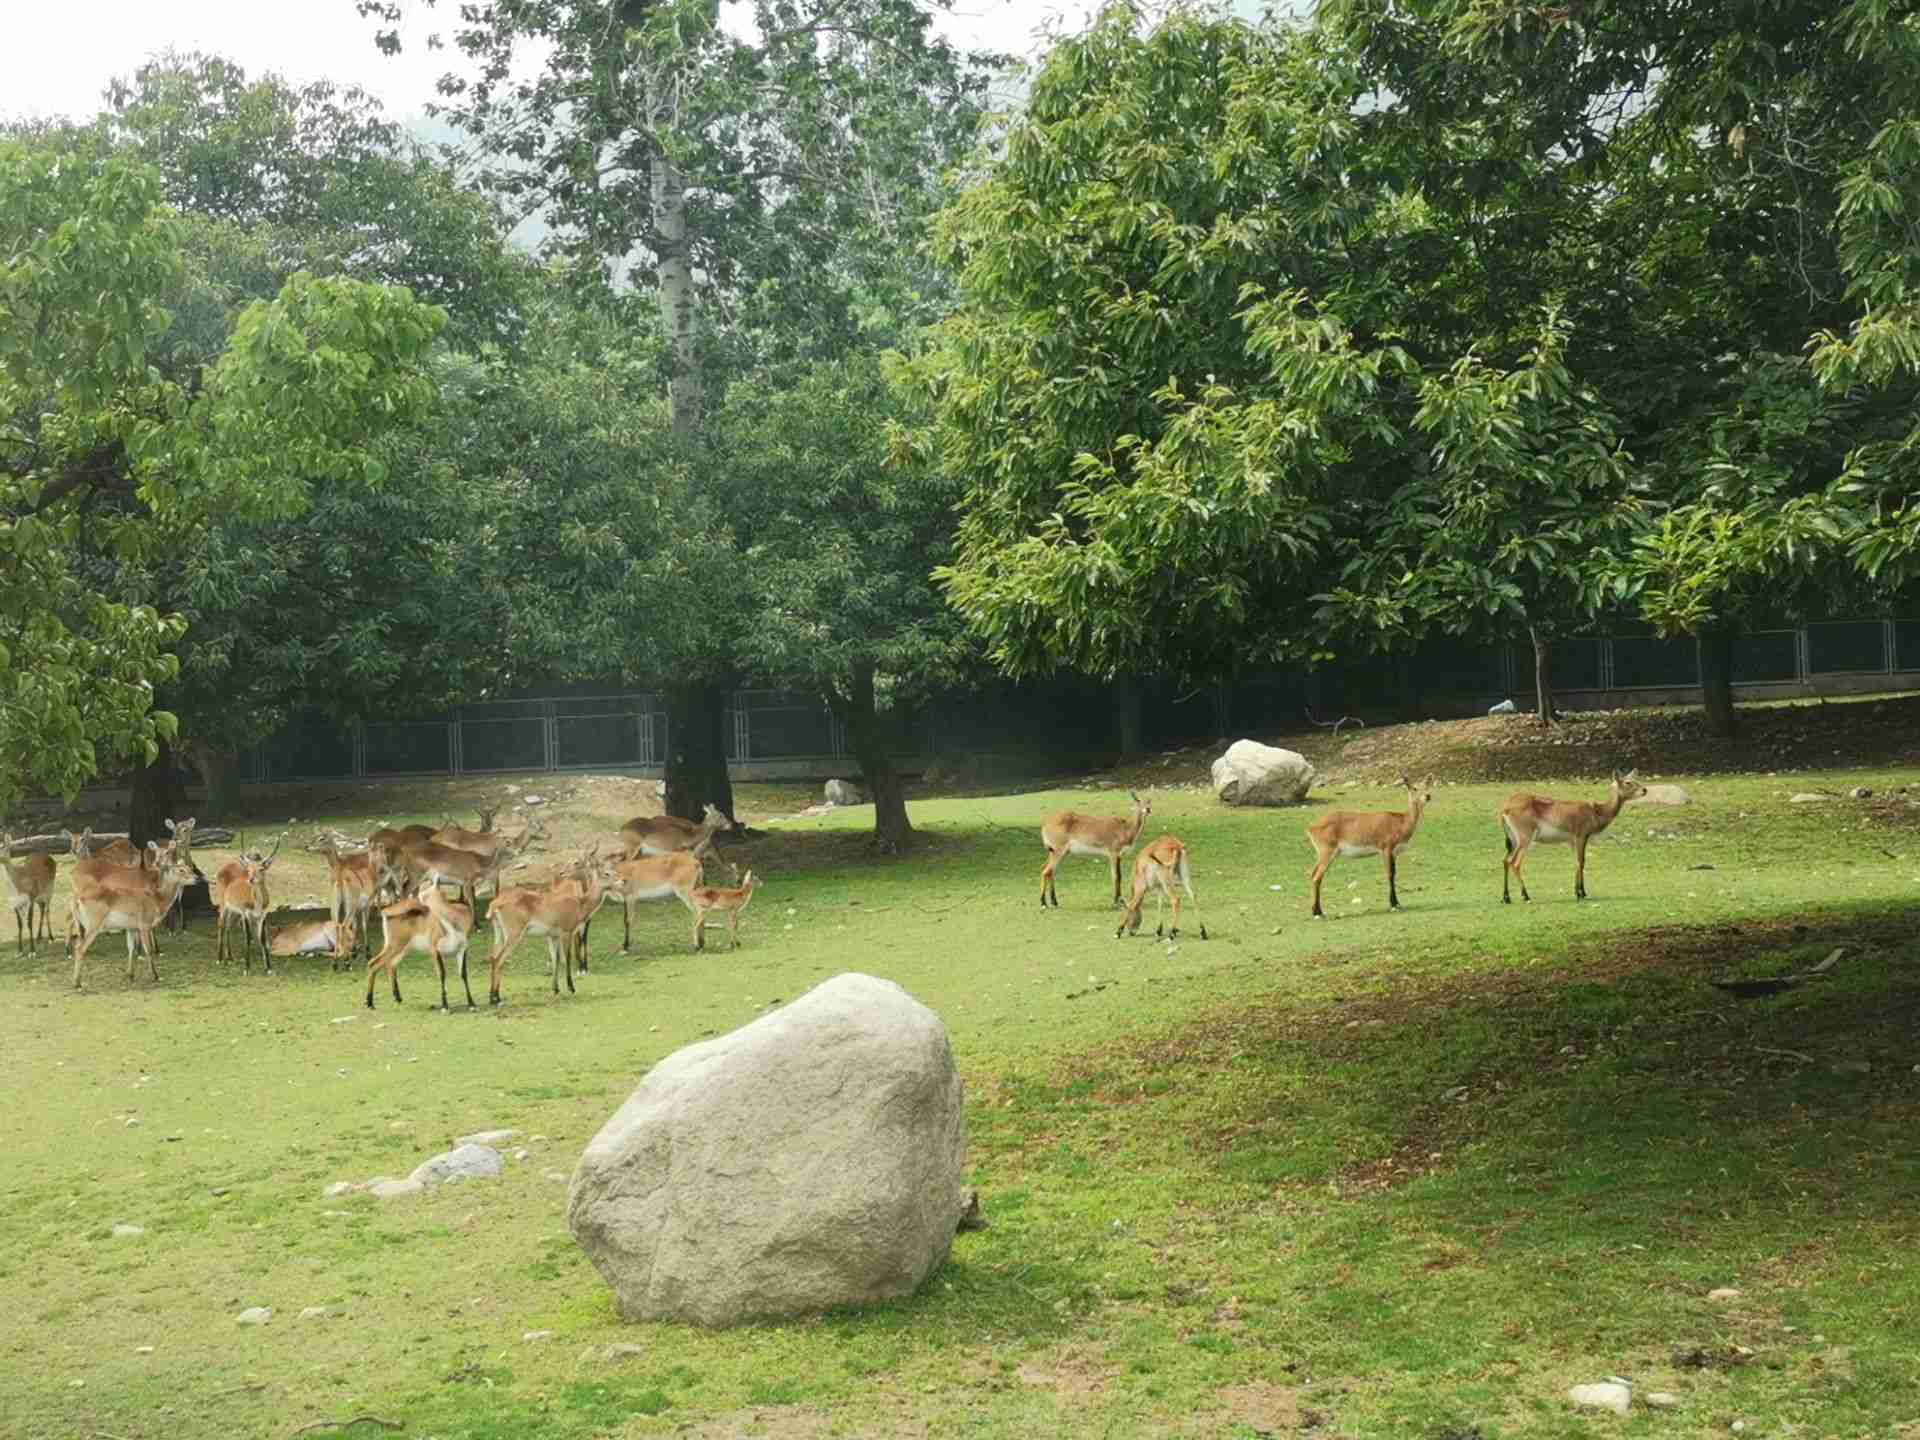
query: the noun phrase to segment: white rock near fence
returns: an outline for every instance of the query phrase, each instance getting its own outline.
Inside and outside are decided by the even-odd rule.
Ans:
[[[893,982],[845,973],[819,985],[786,1006],[728,1035],[680,1050],[659,1063],[591,1141],[574,1172],[567,1201],[570,1230],[612,1288],[622,1317],[717,1326],[887,1300],[913,1292],[948,1253],[963,1206],[964,1129],[961,1085],[943,1023]]]
[[[1212,782],[1217,796],[1225,804],[1268,806],[1296,804],[1304,800],[1317,775],[1314,766],[1300,753],[1244,739],[1235,742],[1212,766]]]
[[[852,781],[836,778],[825,781],[824,798],[827,803],[838,805],[849,805],[865,803],[868,798],[862,787]]]

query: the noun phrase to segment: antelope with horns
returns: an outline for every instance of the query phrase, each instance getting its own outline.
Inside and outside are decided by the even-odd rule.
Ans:
[[[708,915],[717,912],[725,915],[729,932],[730,950],[737,950],[737,923],[740,912],[746,908],[755,889],[762,883],[750,868],[735,887],[692,887],[686,900],[694,916],[693,934],[695,951],[704,951],[704,931]],[[738,867],[731,867],[735,876],[739,877]]]
[[[41,932],[51,942],[50,907],[56,872],[55,863],[49,855],[30,854],[17,864],[11,862],[13,834],[0,831],[0,883],[5,885],[16,920],[17,947],[26,954],[36,953]]]
[[[690,891],[704,882],[704,860],[710,852],[714,836],[729,823],[726,816],[710,806],[706,817],[696,830],[693,843],[687,850],[620,860],[614,865],[617,878],[611,891],[623,904],[623,934],[622,953],[630,952],[632,903],[676,898],[691,908]]]
[[[702,821],[697,823],[672,815],[633,818],[622,827],[620,835],[624,858],[628,860],[692,850],[704,842],[710,845],[713,837],[721,831],[733,829],[735,822],[710,802],[705,807]]]
[[[1607,801],[1557,801],[1523,792],[1514,793],[1499,811],[1506,851],[1503,863],[1503,903],[1511,903],[1510,881],[1518,881],[1523,901],[1530,901],[1522,869],[1527,852],[1534,843],[1568,843],[1573,846],[1576,860],[1575,899],[1585,900],[1584,871],[1587,843],[1615,820],[1624,804],[1647,793],[1647,787],[1639,781],[1635,770],[1625,775],[1614,771]]]
[[[430,839],[421,843],[403,843],[403,863],[412,876],[431,874],[459,885],[462,900],[470,905],[475,901],[477,885],[485,881],[497,896],[500,886],[499,877],[501,870],[537,837],[531,826],[526,826],[516,834],[509,836],[489,855],[438,843]]]
[[[435,842],[482,853],[489,853],[492,846],[498,843],[500,836],[494,829],[494,821],[501,806],[497,801],[491,806],[478,807],[479,823],[478,829],[470,830],[455,824],[450,818],[441,828],[433,832],[431,837]]]
[[[266,877],[286,836],[284,832],[274,842],[273,850],[263,857],[258,851],[244,852],[220,868],[212,883],[212,897],[218,916],[216,958],[223,963],[230,959],[229,925],[238,924],[242,932],[243,967],[250,973],[251,954],[256,943],[262,954],[267,974],[272,974],[271,953],[266,943],[265,916],[272,903]]]
[[[1166,932],[1166,938],[1176,938],[1180,933],[1181,898],[1174,882],[1183,886],[1198,918],[1198,906],[1190,878],[1189,853],[1183,842],[1171,835],[1163,835],[1146,847],[1135,860],[1131,893],[1125,914],[1116,933],[1116,939],[1136,931],[1141,924],[1144,898],[1151,889],[1156,895],[1156,938],[1164,935],[1161,917],[1166,901],[1171,899],[1172,909],[1171,930]],[[1208,939],[1203,919],[1200,923],[1200,939]]]
[[[372,849],[343,849],[342,838],[336,836],[308,848],[324,859],[328,867],[331,890],[330,919],[336,926],[350,921],[353,941],[345,958],[351,959],[363,938],[370,944],[371,913],[378,885],[378,872]]]
[[[1060,862],[1071,854],[1105,858],[1111,867],[1113,890],[1112,906],[1121,907],[1121,858],[1134,845],[1152,809],[1151,791],[1145,798],[1129,790],[1135,808],[1131,818],[1083,815],[1067,809],[1045,819],[1040,834],[1049,855],[1040,876],[1042,906],[1058,907],[1055,873]]]
[[[489,1004],[501,1004],[500,977],[505,960],[528,933],[546,938],[554,992],[557,996],[563,965],[569,993],[575,992],[573,976],[576,944],[588,918],[597,908],[616,878],[611,857],[602,860],[594,846],[562,876],[544,888],[528,886],[510,888],[496,896],[488,912],[495,938],[489,958],[490,975]]]
[[[1326,918],[1321,903],[1322,881],[1334,858],[1381,854],[1384,858],[1389,887],[1389,908],[1400,909],[1397,893],[1397,853],[1409,845],[1431,798],[1434,779],[1430,775],[1420,788],[1403,776],[1400,782],[1408,791],[1408,809],[1404,812],[1333,812],[1310,824],[1305,831],[1318,856],[1311,875],[1313,917]]]
[[[149,843],[147,863],[130,866],[101,861],[99,872],[84,872],[77,864],[72,874],[73,896],[69,912],[68,950],[73,959],[73,984],[80,989],[84,957],[100,934],[115,930],[126,933],[129,981],[135,977],[136,939],[148,957],[151,979],[158,981],[152,931],[175,901],[180,887],[190,879],[193,871],[179,861],[172,847]]]
[[[380,909],[384,946],[368,960],[366,1006],[373,1010],[375,977],[382,968],[386,969],[395,1003],[403,1003],[396,972],[399,960],[412,950],[431,955],[437,964],[442,992],[442,1010],[451,1010],[447,994],[447,959],[457,956],[469,1008],[474,1006],[468,982],[468,955],[474,918],[471,906],[447,901],[439,888],[439,876],[430,874],[422,880],[415,894]]]

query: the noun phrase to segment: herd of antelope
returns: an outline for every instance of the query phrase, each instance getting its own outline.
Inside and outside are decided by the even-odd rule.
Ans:
[[[1152,811],[1152,797],[1129,792],[1135,808],[1131,817],[1094,816],[1066,810],[1046,818],[1040,836],[1049,855],[1040,875],[1040,905],[1059,907],[1054,878],[1061,861],[1074,854],[1105,859],[1111,867],[1113,906],[1125,909],[1116,937],[1138,932],[1145,896],[1155,894],[1157,922],[1171,900],[1171,926],[1156,923],[1156,937],[1179,936],[1182,890],[1199,913],[1190,877],[1188,846],[1172,835],[1162,835],[1144,848],[1134,862],[1131,895],[1122,905],[1121,858],[1135,845]],[[1575,850],[1575,899],[1585,900],[1584,869],[1588,842],[1613,822],[1625,803],[1648,793],[1634,771],[1614,773],[1606,801],[1561,801],[1518,791],[1498,811],[1506,852],[1503,861],[1503,902],[1511,903],[1510,882],[1518,882],[1523,901],[1530,901],[1521,867],[1534,843],[1566,843]],[[1396,856],[1410,844],[1432,795],[1433,777],[1420,786],[1403,777],[1409,801],[1405,811],[1331,812],[1305,827],[1317,857],[1311,873],[1311,916],[1325,919],[1321,901],[1323,879],[1335,858],[1380,855],[1385,863],[1390,908],[1399,909]],[[1203,921],[1199,937],[1209,938]]]
[[[708,920],[724,917],[734,949],[739,918],[760,882],[750,869],[731,886],[706,886],[704,868],[717,838],[734,822],[711,804],[699,824],[667,815],[629,820],[605,856],[596,844],[555,874],[509,883],[502,874],[542,833],[528,820],[511,832],[492,828],[498,807],[482,808],[477,831],[451,824],[377,828],[357,844],[334,831],[307,846],[327,863],[331,892],[328,918],[272,927],[270,875],[287,833],[283,832],[266,851],[245,848],[207,878],[191,857],[195,820],[166,821],[170,839],[137,850],[124,839],[98,844],[89,830],[63,833],[72,854],[66,948],[79,989],[86,955],[102,933],[125,935],[130,981],[144,953],[152,980],[159,979],[154,931],[170,918],[180,925],[182,892],[203,879],[216,917],[216,959],[225,964],[237,946],[246,972],[257,950],[269,975],[275,958],[324,953],[337,969],[367,954],[367,1006],[373,1007],[376,975],[385,971],[395,1000],[401,999],[397,966],[411,951],[433,957],[439,973],[442,1007],[448,1007],[448,965],[456,963],[469,1007],[468,954],[477,916],[484,913],[493,936],[488,959],[490,1004],[501,1003],[501,968],[527,935],[545,938],[556,994],[563,974],[571,993],[576,969],[585,974],[588,925],[600,906],[618,898],[624,910],[623,954],[630,949],[633,903],[677,898],[693,916],[693,947],[704,950]],[[43,853],[12,862],[13,836],[0,833],[0,870],[16,916],[17,946],[28,955],[53,939],[50,918],[56,863]],[[383,943],[375,951],[371,934],[377,918]],[[478,905],[482,885],[491,892],[483,913]]]
[[[596,844],[549,876],[508,883],[502,874],[542,833],[526,818],[512,832],[492,828],[498,807],[481,809],[479,828],[417,825],[377,828],[358,844],[333,831],[307,847],[326,861],[332,890],[328,918],[272,929],[270,875],[286,833],[265,852],[243,849],[205,882],[217,920],[217,959],[225,963],[237,942],[246,972],[257,949],[268,974],[276,957],[326,953],[337,968],[366,954],[366,1006],[373,1008],[376,977],[384,970],[395,1002],[401,999],[397,965],[410,952],[432,957],[438,970],[442,1008],[449,1008],[448,971],[455,963],[470,1009],[469,954],[483,885],[490,890],[489,1003],[500,1004],[502,966],[528,935],[544,939],[554,992],[588,970],[587,940],[593,915],[616,898],[623,910],[623,954],[631,949],[633,903],[677,898],[693,916],[693,948],[703,950],[708,919],[723,917],[734,949],[739,918],[758,885],[751,869],[728,888],[704,885],[704,864],[731,819],[711,804],[699,823],[664,815],[630,820],[606,854]],[[96,845],[90,831],[65,832],[72,854],[67,949],[78,989],[86,954],[102,933],[124,934],[131,981],[141,954],[158,980],[154,930],[170,917],[178,924],[181,892],[203,878],[190,854],[195,821],[166,822],[170,838],[138,852],[124,839]],[[1183,894],[1198,916],[1187,845],[1166,834],[1145,845],[1133,863],[1131,895],[1122,901],[1121,860],[1136,845],[1152,811],[1152,799],[1131,792],[1133,814],[1117,817],[1061,811],[1044,820],[1040,902],[1058,908],[1055,871],[1070,854],[1106,859],[1112,875],[1112,905],[1123,910],[1116,937],[1138,932],[1147,894],[1156,899],[1156,936],[1179,936]],[[1513,882],[1529,901],[1522,865],[1534,843],[1566,843],[1575,851],[1575,899],[1585,899],[1586,845],[1613,822],[1625,803],[1648,793],[1635,772],[1615,773],[1606,801],[1561,801],[1522,792],[1511,796],[1498,813],[1504,844],[1502,901],[1510,903]],[[1408,799],[1405,811],[1331,812],[1306,827],[1317,858],[1311,873],[1312,916],[1324,918],[1321,883],[1335,858],[1378,855],[1385,861],[1389,907],[1399,909],[1396,856],[1411,843],[1433,794],[1431,776],[1420,786],[1403,779]],[[11,862],[13,837],[0,833],[0,868],[15,915],[17,946],[30,955],[51,938],[50,907],[57,867],[46,854]],[[383,943],[375,951],[371,933],[376,915]]]

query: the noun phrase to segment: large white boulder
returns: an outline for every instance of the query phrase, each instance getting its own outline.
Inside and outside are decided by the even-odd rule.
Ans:
[[[1316,778],[1315,768],[1305,757],[1296,752],[1244,739],[1235,742],[1212,766],[1212,782],[1218,798],[1225,804],[1269,806],[1301,803]]]
[[[848,780],[835,778],[827,780],[824,787],[824,798],[826,802],[838,806],[866,803],[867,797],[863,788],[856,783]]]
[[[943,1023],[894,983],[851,972],[824,982],[785,1007],[723,1037],[682,1049],[660,1062],[588,1145],[574,1173],[567,1202],[570,1230],[612,1288],[622,1317],[717,1326],[885,1300],[911,1293],[946,1256],[964,1208],[962,1088]]]

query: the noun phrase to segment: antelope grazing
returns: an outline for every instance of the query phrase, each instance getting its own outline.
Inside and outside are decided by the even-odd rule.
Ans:
[[[1156,894],[1156,938],[1163,935],[1161,916],[1167,899],[1172,903],[1171,930],[1166,932],[1166,938],[1176,938],[1180,933],[1181,898],[1174,882],[1183,887],[1198,916],[1197,898],[1192,888],[1187,847],[1176,837],[1164,834],[1146,847],[1135,860],[1132,877],[1132,889],[1125,914],[1116,933],[1116,939],[1138,930],[1142,920],[1143,900],[1150,890]],[[1203,919],[1200,924],[1200,939],[1208,939]]]
[[[73,985],[80,989],[84,957],[100,934],[117,930],[126,934],[129,982],[135,975],[136,938],[148,956],[151,978],[158,980],[152,932],[174,902],[181,887],[193,872],[178,860],[172,846],[163,848],[150,842],[147,863],[127,867],[110,861],[90,861],[100,868],[89,871],[83,863],[72,868],[73,898],[70,906],[67,948],[73,959]]]
[[[694,915],[693,935],[695,951],[704,951],[704,931],[708,915],[717,911],[725,915],[729,932],[730,950],[737,950],[737,924],[739,913],[745,909],[760,882],[750,868],[736,887],[717,887],[695,886],[688,892],[687,902]],[[738,867],[731,868],[738,879]]]
[[[442,1010],[451,1010],[447,994],[447,958],[457,956],[469,1008],[475,1007],[468,982],[468,957],[474,913],[469,905],[448,902],[439,889],[440,876],[429,874],[421,883],[414,895],[382,908],[383,946],[367,963],[366,1007],[374,1010],[374,978],[382,968],[386,969],[395,1003],[403,1002],[397,976],[397,961],[412,950],[431,955],[437,963],[442,993]]]
[[[26,954],[37,953],[40,930],[51,943],[50,906],[56,871],[55,863],[50,856],[42,854],[27,855],[18,865],[11,862],[14,838],[11,832],[0,832],[0,882],[7,890],[16,920],[17,947]]]
[[[709,842],[719,831],[732,828],[734,821],[714,805],[706,804],[702,821],[697,823],[671,815],[633,818],[622,827],[620,834],[624,858],[630,860],[691,850],[704,839]]]
[[[694,833],[694,843],[685,851],[618,860],[612,893],[619,897],[623,906],[623,954],[630,951],[632,903],[676,898],[691,908],[689,893],[704,880],[704,860],[718,831],[728,824],[726,817],[714,807],[708,807],[707,816]]]
[[[351,959],[357,944],[355,919],[349,916],[294,924],[272,933],[269,945],[270,953],[283,959],[305,954],[327,954],[332,962],[332,968],[337,970],[343,961]]]
[[[1576,857],[1575,899],[1585,900],[1584,869],[1588,841],[1611,825],[1625,803],[1646,794],[1648,788],[1637,780],[1637,769],[1624,775],[1614,772],[1607,802],[1557,801],[1523,792],[1514,793],[1498,812],[1507,851],[1503,863],[1503,903],[1511,903],[1510,880],[1519,882],[1523,901],[1530,901],[1522,869],[1527,852],[1534,843],[1571,843]]]
[[[1381,854],[1384,858],[1389,887],[1389,908],[1398,910],[1396,854],[1410,843],[1432,795],[1433,777],[1429,776],[1421,788],[1403,776],[1400,782],[1408,791],[1408,809],[1404,812],[1333,812],[1307,826],[1306,833],[1318,856],[1311,875],[1313,917],[1326,918],[1321,903],[1322,881],[1334,858]]]
[[[263,957],[266,973],[271,974],[271,953],[266,943],[265,918],[271,903],[266,877],[285,837],[284,832],[275,842],[272,852],[263,857],[256,851],[243,853],[219,868],[212,883],[212,898],[218,915],[216,959],[223,963],[230,959],[229,925],[237,923],[242,929],[243,967],[250,973],[251,954],[256,943]]]
[[[1107,858],[1112,872],[1114,908],[1121,907],[1121,858],[1135,843],[1147,817],[1152,813],[1151,791],[1145,799],[1130,790],[1134,811],[1132,819],[1085,815],[1069,810],[1056,813],[1044,821],[1040,835],[1049,855],[1040,877],[1042,906],[1059,904],[1054,879],[1058,865],[1070,854]]]
[[[490,958],[489,1004],[501,1004],[500,977],[506,959],[527,934],[546,937],[554,993],[558,995],[561,971],[564,966],[569,994],[574,992],[574,960],[577,941],[588,920],[616,879],[613,860],[599,858],[596,847],[587,851],[566,873],[546,887],[514,886],[497,894],[489,910],[494,939]]]

